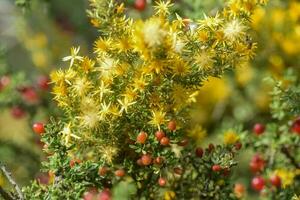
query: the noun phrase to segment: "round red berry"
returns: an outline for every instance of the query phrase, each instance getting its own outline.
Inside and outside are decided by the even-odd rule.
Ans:
[[[111,200],[112,199],[110,190],[109,189],[105,189],[101,192],[100,193],[98,196],[98,199],[96,200]]]
[[[258,177],[254,177],[252,180],[251,185],[253,189],[257,191],[261,191],[264,187],[265,186],[265,182],[263,178],[259,176]]]
[[[276,187],[280,187],[281,185],[281,181],[280,177],[276,175],[272,175],[270,178],[270,181],[272,185]]]
[[[159,142],[164,136],[165,138],[165,133],[161,130],[160,130],[156,132],[155,135],[156,138]]]
[[[136,141],[141,144],[145,144],[146,141],[148,136],[147,137],[147,133],[143,132],[142,132],[138,134]]]
[[[171,120],[168,124],[168,126],[167,126],[170,131],[175,131],[176,129],[176,122],[173,120]]]
[[[202,148],[201,147],[197,147],[199,148],[196,148],[195,152],[196,156],[201,158],[203,156],[204,152]]]
[[[259,135],[263,134],[265,130],[265,126],[264,125],[260,123],[256,123],[253,128],[253,132],[257,135]]]
[[[167,182],[165,178],[160,177],[158,180],[158,184],[162,187],[166,185]]]
[[[14,118],[18,119],[22,118],[25,114],[25,112],[22,107],[18,106],[15,106],[11,108],[11,114]]]
[[[142,164],[146,166],[151,164],[152,163],[152,159],[151,155],[147,154],[143,155],[141,158]]]
[[[253,156],[251,160],[249,165],[252,172],[254,173],[259,172],[264,170],[265,163],[264,159],[259,155],[257,154]]]
[[[37,122],[33,124],[33,128],[32,126],[34,132],[38,134],[41,134],[45,132],[44,124],[39,122]]]
[[[182,175],[183,173],[183,169],[179,167],[175,167],[174,169],[174,173],[178,175]]]
[[[160,144],[164,146],[165,146],[169,145],[170,141],[168,137],[164,137],[160,140]]]
[[[125,171],[123,169],[119,169],[115,171],[115,175],[118,177],[122,177],[125,176]]]
[[[79,159],[72,159],[69,164],[71,168],[75,166],[75,164],[77,164],[81,163],[81,160]]]
[[[135,9],[139,10],[137,11],[141,11],[145,10],[147,2],[145,1],[147,0],[135,0],[134,5]]]
[[[240,150],[242,147],[242,143],[238,142],[234,145],[234,146],[236,150]]]
[[[105,176],[106,175],[108,170],[107,167],[100,167],[98,171],[98,174],[101,176]]]
[[[22,94],[22,97],[24,100],[25,101],[29,104],[37,104],[39,101],[39,97],[36,91],[33,87],[27,87],[29,88],[25,88],[21,94]]]
[[[219,165],[213,165],[212,168],[213,171],[218,172],[222,170],[221,166]]]
[[[42,75],[38,77],[37,82],[38,87],[43,90],[48,90],[49,88],[49,83],[50,81],[48,77],[44,75]]]
[[[300,118],[298,118],[293,122],[292,126],[292,130],[295,134],[296,133],[300,135]]]
[[[154,164],[155,164],[159,165],[163,163],[163,158],[161,157],[156,157],[154,160]]]
[[[137,163],[139,166],[143,166],[143,163],[141,158],[140,157],[137,161]]]

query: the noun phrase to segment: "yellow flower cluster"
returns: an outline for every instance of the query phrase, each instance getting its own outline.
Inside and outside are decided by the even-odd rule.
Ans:
[[[236,10],[232,10],[231,6],[214,16],[206,16],[201,20],[187,24],[180,16],[176,15],[176,20],[169,21],[169,8],[172,4],[168,1],[159,1],[155,7],[155,14],[145,21],[128,19],[124,14],[124,5],[111,0],[91,0],[91,8],[88,12],[94,25],[99,29],[100,35],[94,44],[94,50],[95,58],[88,58],[80,55],[80,48],[72,47],[70,56],[65,57],[63,61],[69,62],[70,67],[66,70],[59,70],[51,74],[52,81],[55,85],[53,91],[59,106],[66,111],[68,122],[61,134],[66,145],[76,144],[76,153],[83,155],[95,155],[94,159],[101,158],[111,163],[131,134],[143,130],[150,133],[165,127],[168,120],[175,119],[185,128],[187,115],[186,110],[187,106],[196,101],[197,92],[203,81],[210,76],[219,76],[227,69],[238,65],[246,61],[252,56],[255,45],[250,44],[246,33],[248,22],[245,16],[249,16],[250,8],[246,12],[243,6]],[[231,5],[236,4],[241,1],[231,1]],[[252,0],[246,2],[259,3]]]

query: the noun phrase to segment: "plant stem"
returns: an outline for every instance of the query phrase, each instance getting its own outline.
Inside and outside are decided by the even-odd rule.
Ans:
[[[16,191],[18,196],[18,200],[24,200],[24,198],[22,193],[19,187],[16,182],[15,182],[11,176],[11,173],[7,171],[6,167],[1,163],[0,164],[0,169],[6,177],[7,179],[14,188]]]

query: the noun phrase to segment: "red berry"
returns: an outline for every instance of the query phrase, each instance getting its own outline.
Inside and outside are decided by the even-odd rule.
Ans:
[[[257,191],[261,191],[264,187],[265,186],[265,182],[263,178],[259,176],[258,177],[254,177],[252,180],[251,185],[253,189]]]
[[[79,159],[72,159],[69,164],[71,168],[75,166],[75,164],[77,164],[81,163],[81,160]]]
[[[270,178],[270,181],[272,185],[276,187],[280,187],[281,185],[281,181],[280,177],[276,175],[272,175]]]
[[[292,126],[292,130],[295,134],[296,133],[300,135],[300,118],[298,118],[293,122]]]
[[[11,108],[11,114],[14,118],[18,119],[22,118],[25,114],[25,111],[19,106],[15,106]]]
[[[169,145],[170,141],[168,137],[164,137],[160,140],[160,144],[164,146],[165,146]]]
[[[179,142],[178,143],[179,146],[183,146],[183,147],[187,145],[189,142],[190,141],[186,138],[184,139]]]
[[[168,129],[171,131],[175,131],[176,129],[176,122],[173,120],[171,120],[168,124]]]
[[[154,164],[155,164],[159,165],[163,163],[163,158],[161,157],[156,157],[154,160]]]
[[[208,148],[209,152],[212,152],[214,150],[215,146],[213,144],[209,144]]]
[[[151,164],[152,162],[152,160],[151,155],[147,154],[143,155],[141,158],[142,164],[146,166]]]
[[[236,150],[240,150],[242,147],[242,143],[238,142],[234,145]]]
[[[98,193],[96,188],[91,188],[89,191],[85,192],[83,196],[83,200],[95,200],[96,197]]]
[[[39,101],[39,97],[35,89],[31,87],[27,87],[29,88],[25,88],[22,93],[22,97],[24,100],[25,101],[30,104],[37,104]]]
[[[174,169],[174,173],[178,175],[182,175],[183,171],[183,169],[179,167],[175,167]]]
[[[146,141],[148,136],[147,135],[145,132],[142,132],[138,134],[137,139],[136,139],[138,143],[143,144],[145,144]]]
[[[39,76],[37,80],[37,83],[40,89],[44,90],[48,90],[49,88],[49,83],[50,81],[48,77],[44,75],[40,76]]]
[[[98,196],[97,200],[111,200],[112,198],[111,197],[111,193],[109,189],[104,189],[101,193],[100,191],[99,198]]]
[[[143,166],[143,163],[141,158],[140,157],[137,161],[137,163],[139,166]]]
[[[3,76],[0,78],[0,82],[1,88],[7,87],[5,86],[9,85],[10,81],[10,77],[8,76]]]
[[[250,165],[249,165],[252,172],[254,173],[259,172],[264,170],[265,162],[263,158],[261,158],[261,156],[257,154],[253,156],[250,162]]]
[[[257,123],[256,123],[253,128],[253,132],[257,135],[261,135],[265,130],[265,126],[263,124]]]
[[[33,124],[33,128],[34,132],[40,135],[45,132],[44,124],[39,122],[37,122]]]
[[[167,182],[165,178],[160,177],[158,180],[158,184],[162,187],[166,185],[166,181]]]
[[[161,130],[160,130],[156,132],[155,135],[156,138],[159,142],[164,136],[165,138],[165,133]]]
[[[217,172],[222,170],[221,166],[219,165],[213,165],[212,168],[213,171]]]
[[[201,158],[203,156],[204,152],[202,148],[201,147],[197,147],[199,148],[196,148],[195,152],[196,156]]]
[[[98,174],[101,176],[105,176],[108,170],[107,167],[100,167],[98,171]]]
[[[125,171],[123,169],[119,169],[115,171],[115,175],[119,177],[121,177],[125,176]]]
[[[147,2],[145,1],[147,0],[135,0],[134,6],[136,10],[137,9],[138,11],[142,11],[145,10]]]

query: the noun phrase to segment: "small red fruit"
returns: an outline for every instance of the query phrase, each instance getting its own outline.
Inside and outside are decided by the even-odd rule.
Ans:
[[[166,185],[166,181],[167,182],[165,178],[160,177],[158,180],[158,184],[162,187]]]
[[[48,77],[44,75],[42,75],[38,77],[37,81],[37,85],[38,85],[40,89],[45,90],[45,91],[49,89],[49,83],[50,81]]]
[[[257,135],[259,135],[263,134],[265,130],[265,126],[264,125],[260,123],[256,123],[253,128],[253,132]]]
[[[98,174],[101,176],[105,176],[106,175],[108,170],[107,167],[100,167],[98,171]]]
[[[75,166],[75,164],[77,164],[81,163],[81,160],[79,159],[72,159],[69,164],[71,168]]]
[[[15,106],[11,108],[11,114],[14,118],[18,119],[22,118],[25,114],[25,111],[19,106]]]
[[[135,9],[139,10],[137,11],[141,11],[145,10],[147,2],[145,1],[147,0],[135,0],[134,5]]]
[[[168,126],[167,126],[170,131],[175,131],[176,129],[176,122],[173,120],[171,120],[168,124]]]
[[[160,140],[160,144],[164,146],[165,146],[169,145],[170,141],[168,137],[164,137]]]
[[[151,164],[152,162],[152,160],[151,155],[147,154],[144,154],[141,158],[142,164],[146,166]]]
[[[111,193],[109,189],[104,189],[101,193],[100,191],[99,198],[98,196],[97,200],[111,200],[112,198],[111,197]]]
[[[249,165],[252,172],[254,173],[259,172],[264,170],[265,163],[264,159],[259,155],[257,154],[253,156],[251,160]]]
[[[212,168],[213,171],[218,172],[222,170],[221,166],[219,165],[213,165]]]
[[[257,191],[261,191],[264,187],[265,186],[265,182],[263,178],[259,176],[258,177],[254,177],[252,180],[251,185],[253,189]]]
[[[276,187],[280,187],[281,185],[281,181],[280,177],[274,174],[274,175],[271,176],[270,179],[271,184]]]
[[[143,166],[143,163],[141,158],[140,157],[137,161],[137,163],[139,166]]]
[[[196,148],[195,153],[197,157],[201,158],[203,156],[204,152],[202,148],[201,147],[197,147],[199,148]]]
[[[39,101],[39,97],[36,91],[33,87],[27,87],[29,88],[25,88],[22,92],[21,95],[22,93],[22,97],[24,100],[25,101],[29,104],[37,104]]]
[[[174,169],[174,173],[178,175],[182,175],[183,173],[183,169],[179,167],[175,167]]]
[[[119,169],[115,171],[115,175],[119,177],[121,177],[125,176],[125,171],[123,169]]]
[[[293,122],[292,126],[292,130],[295,134],[296,133],[300,135],[300,118],[298,118]]]
[[[164,136],[165,138],[165,133],[161,130],[160,130],[156,132],[155,135],[156,138],[159,142]]]
[[[143,132],[142,132],[138,134],[137,139],[136,139],[138,143],[143,144],[145,144],[146,141],[148,136],[147,137],[147,133]]]
[[[45,132],[44,124],[39,122],[37,122],[33,124],[33,128],[32,126],[34,132],[40,135]]]
[[[156,157],[154,160],[154,164],[155,164],[159,165],[163,163],[163,158],[161,157]]]
[[[236,150],[240,150],[242,147],[242,143],[238,142],[234,145],[234,146]]]

